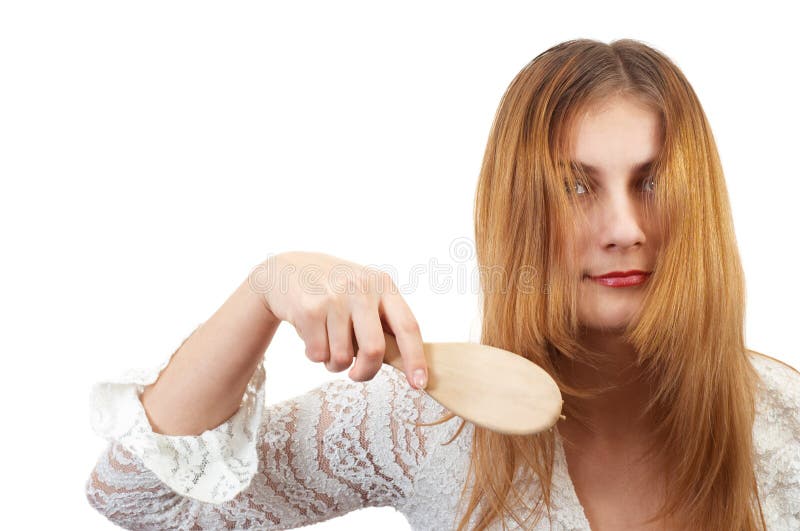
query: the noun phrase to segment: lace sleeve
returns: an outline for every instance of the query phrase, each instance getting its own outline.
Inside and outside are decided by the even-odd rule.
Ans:
[[[753,428],[753,436],[757,460],[755,470],[768,530],[800,530],[800,373],[788,365],[773,358],[760,355],[750,358],[760,376],[757,412]]]
[[[226,422],[197,436],[171,436],[153,433],[139,400],[142,381],[156,378],[159,371],[117,382],[97,384],[93,392],[93,427],[110,441],[85,484],[88,503],[119,526],[134,529],[201,529],[240,528],[290,529],[333,518],[370,505],[402,507],[413,493],[414,479],[433,446],[432,427],[414,427],[414,422],[431,422],[447,411],[423,392],[411,387],[401,372],[385,364],[373,379],[362,383],[349,380],[333,380],[295,398],[263,408],[264,369],[262,360],[248,385],[240,410]]]

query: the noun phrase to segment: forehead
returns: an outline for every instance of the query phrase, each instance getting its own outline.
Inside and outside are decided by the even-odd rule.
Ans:
[[[574,131],[572,160],[596,168],[601,172],[612,171],[627,171],[645,161],[655,159],[662,145],[660,117],[656,111],[630,98],[616,97],[599,105],[592,107],[577,119]]]

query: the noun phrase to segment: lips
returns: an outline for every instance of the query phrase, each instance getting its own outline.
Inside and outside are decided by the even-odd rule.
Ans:
[[[631,270],[627,271],[616,271],[596,276],[590,276],[594,279],[602,278],[606,278],[625,277],[635,275],[646,275],[650,273],[640,270]]]
[[[637,285],[643,283],[648,277],[652,273],[640,270],[631,270],[627,271],[615,271],[596,276],[587,275],[592,281],[610,287],[624,287]]]

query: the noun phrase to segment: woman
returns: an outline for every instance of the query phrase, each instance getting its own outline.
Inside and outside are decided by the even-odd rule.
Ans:
[[[271,257],[159,368],[98,384],[93,391],[94,429],[112,441],[86,484],[89,503],[117,524],[137,528],[291,528],[325,520],[362,507],[391,505],[404,514],[414,529],[771,529],[800,529],[800,376],[792,367],[744,347],[744,283],[720,160],[700,103],[681,71],[657,50],[631,39],[605,43],[582,39],[562,43],[537,56],[514,79],[502,99],[488,141],[477,190],[475,235],[482,276],[482,342],[523,355],[548,371],[563,390],[565,419],[550,431],[532,436],[503,436],[454,417],[422,391],[414,372],[427,370],[418,325],[387,277],[321,254],[294,252]],[[339,372],[353,363],[351,332],[361,348],[349,374],[355,382],[335,381],[263,410],[263,355],[280,321],[291,322],[305,342],[307,357]],[[321,274],[320,290],[308,290],[294,272],[283,289],[262,289],[260,275],[309,269]],[[396,336],[404,358],[405,376],[382,363],[384,328]],[[522,271],[537,271],[533,289]]]

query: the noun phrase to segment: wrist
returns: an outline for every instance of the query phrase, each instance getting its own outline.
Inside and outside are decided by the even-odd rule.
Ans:
[[[276,322],[280,322],[280,320],[272,311],[269,305],[267,298],[268,291],[271,285],[270,283],[271,275],[269,274],[268,265],[265,261],[253,268],[241,288],[247,292],[247,296],[257,304],[261,311],[265,320],[271,323]]]

